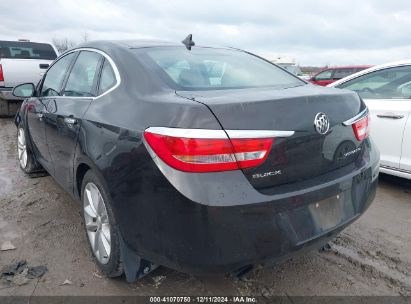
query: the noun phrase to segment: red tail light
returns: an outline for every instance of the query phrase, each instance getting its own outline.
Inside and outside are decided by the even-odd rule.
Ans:
[[[357,140],[361,141],[368,137],[369,133],[369,117],[367,114],[367,116],[356,122],[352,124],[355,136],[356,136]]]
[[[202,130],[200,135],[196,138],[193,134],[187,134],[188,137],[171,135],[160,134],[150,131],[145,131],[144,136],[146,141],[153,150],[165,163],[174,168],[181,171],[192,172],[211,172],[235,170],[257,166],[264,162],[268,155],[274,139],[272,138],[247,138],[229,139],[222,130],[219,134],[212,130],[209,136]],[[214,134],[218,134],[217,138],[213,138]]]
[[[2,71],[2,66],[0,63],[0,81],[4,81],[3,70]]]

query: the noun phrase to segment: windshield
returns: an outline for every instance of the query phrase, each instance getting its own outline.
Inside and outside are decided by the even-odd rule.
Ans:
[[[355,91],[364,99],[400,99],[404,98],[409,99],[411,96],[411,66],[397,66],[399,67],[388,68],[374,71],[355,78],[336,86],[339,88],[343,88]]]
[[[53,60],[57,58],[57,55],[51,45],[43,43],[26,42],[10,41],[0,41],[0,58],[15,59],[36,59]]]
[[[155,48],[136,49],[135,52],[160,74],[159,76],[166,80],[171,86],[180,90],[205,90],[230,89],[272,86],[278,88],[285,88],[297,86],[306,84],[304,82],[286,72],[272,64],[262,59],[242,51],[211,48],[205,48],[195,47],[190,51],[182,47],[157,47]]]

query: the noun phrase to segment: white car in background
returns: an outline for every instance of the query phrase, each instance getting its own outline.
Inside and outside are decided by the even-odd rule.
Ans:
[[[52,44],[48,43],[25,40],[12,41],[0,40],[0,117],[5,116],[13,116],[19,108],[22,100],[12,95],[13,87],[25,83],[32,83],[36,84],[41,78],[52,62],[56,59],[58,54],[57,50]]]
[[[380,172],[405,178],[411,179],[411,66],[411,60],[405,60],[372,67],[337,81],[328,86],[356,91],[364,101],[368,107],[370,112],[370,133],[380,151],[381,155]]]

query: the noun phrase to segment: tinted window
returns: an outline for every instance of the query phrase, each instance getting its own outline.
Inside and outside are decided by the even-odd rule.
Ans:
[[[348,69],[336,69],[333,76],[333,79],[341,79],[354,73],[355,73],[356,69],[352,68]]]
[[[64,91],[64,95],[67,96],[83,97],[94,96],[94,90],[96,82],[97,74],[97,69],[102,58],[100,54],[94,52],[86,51],[81,51],[71,71],[66,85]]]
[[[110,64],[107,60],[105,60],[102,71],[100,80],[99,89],[99,95],[102,94],[111,88],[116,84],[116,78],[113,70]]]
[[[358,92],[362,98],[382,99],[403,98],[411,98],[411,66],[401,66],[403,67],[398,67],[381,70],[369,73],[356,78],[339,85],[336,87],[349,89]]]
[[[369,67],[359,67],[361,68],[357,68],[356,71],[357,72],[367,69]]]
[[[43,83],[41,92],[40,96],[55,96],[59,95],[62,87],[63,81],[65,77],[68,68],[70,64],[75,56],[75,53],[71,53],[61,58],[56,62],[52,66],[47,72]]]
[[[27,42],[5,41],[0,41],[0,58],[25,59],[36,59],[53,60],[57,58],[57,55],[51,45],[42,43]]]
[[[332,72],[334,71],[330,70],[325,70],[327,71],[324,71],[315,76],[315,80],[330,80],[331,78]]]
[[[291,87],[306,84],[302,81],[270,63],[257,57],[241,51],[210,48],[202,48],[196,47],[189,51],[182,47],[168,47],[166,48],[151,48],[135,50],[146,63],[151,65],[160,75],[166,75],[165,78],[171,86],[184,90],[192,90],[196,89],[207,90],[234,88],[273,86],[280,88]]]

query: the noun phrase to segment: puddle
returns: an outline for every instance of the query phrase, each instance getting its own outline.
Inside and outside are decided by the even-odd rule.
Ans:
[[[12,241],[16,239],[20,236],[20,233],[18,231],[18,227],[15,225],[8,223],[4,218],[0,217],[0,244],[4,242],[5,241]]]
[[[0,186],[1,184],[0,191],[0,195],[10,193],[10,189],[11,191],[13,187],[12,182],[5,172],[0,171]],[[1,225],[0,227],[1,229]]]

